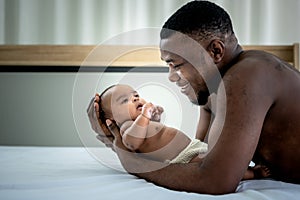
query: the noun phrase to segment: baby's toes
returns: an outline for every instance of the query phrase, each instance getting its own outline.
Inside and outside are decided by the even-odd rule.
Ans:
[[[269,168],[265,167],[264,168],[265,175],[266,177],[271,175],[271,172]]]

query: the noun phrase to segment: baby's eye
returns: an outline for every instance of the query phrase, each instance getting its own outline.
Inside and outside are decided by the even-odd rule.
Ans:
[[[124,104],[128,102],[128,101],[127,97],[125,100],[124,98],[121,102],[121,104]]]
[[[133,96],[138,98],[139,96],[139,94],[133,94],[135,95]]]

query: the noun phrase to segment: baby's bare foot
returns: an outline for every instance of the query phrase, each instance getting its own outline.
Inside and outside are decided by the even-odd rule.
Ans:
[[[263,165],[257,165],[253,167],[254,175],[255,173],[255,178],[265,178],[271,176],[271,172],[269,168]]]

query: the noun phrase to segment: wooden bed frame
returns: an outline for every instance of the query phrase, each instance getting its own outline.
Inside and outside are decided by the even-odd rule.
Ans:
[[[160,54],[157,46],[114,46],[105,45],[101,46],[91,45],[0,45],[0,71],[20,71],[25,72],[33,69],[37,71],[40,69],[45,69],[51,71],[60,71],[59,68],[68,71],[76,71],[82,65],[90,67],[91,71],[102,66],[119,67],[143,67],[147,66],[156,67],[161,67],[166,66],[165,63],[160,60]],[[274,45],[267,46],[263,45],[248,45],[242,46],[246,50],[254,49],[263,50],[272,53],[295,66],[295,68],[299,70],[299,42],[291,45],[274,46]],[[91,51],[96,52],[95,55],[90,55]]]

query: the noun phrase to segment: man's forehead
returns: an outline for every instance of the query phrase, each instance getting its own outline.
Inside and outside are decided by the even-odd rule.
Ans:
[[[199,43],[194,40],[194,39],[187,35],[179,32],[174,32],[174,34],[171,34],[169,37],[161,39],[160,42],[160,48],[167,48],[165,49],[172,48],[170,49],[178,47],[178,45],[193,45]]]
[[[180,33],[176,33],[167,38],[161,39],[160,46],[161,55],[161,59],[167,62],[171,59],[181,59],[193,61],[196,55],[197,55],[201,53],[207,53],[205,49],[201,44],[188,36]]]

